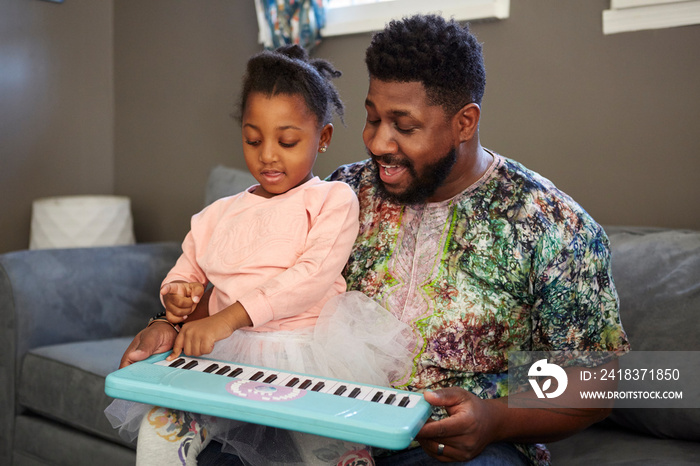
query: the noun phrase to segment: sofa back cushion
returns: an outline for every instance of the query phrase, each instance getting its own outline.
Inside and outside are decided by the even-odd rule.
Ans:
[[[613,276],[620,298],[620,313],[623,325],[627,333],[633,350],[640,351],[700,351],[700,321],[697,317],[700,310],[700,231],[668,230],[645,228],[618,228],[606,228],[611,242]]]
[[[256,179],[247,171],[225,166],[218,165],[211,170],[209,175],[205,192],[205,207],[220,198],[236,194],[257,183]]]
[[[700,351],[700,321],[697,317],[700,312],[700,231],[612,227],[606,228],[611,242],[613,276],[620,298],[620,315],[633,351]],[[622,427],[657,437],[700,441],[700,409],[622,408],[612,410],[609,420]],[[689,377],[697,374],[683,374]]]

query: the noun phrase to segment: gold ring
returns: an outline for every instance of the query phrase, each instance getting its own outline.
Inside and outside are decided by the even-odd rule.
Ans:
[[[445,445],[441,443],[438,445],[437,451],[437,455],[442,456],[444,451]]]

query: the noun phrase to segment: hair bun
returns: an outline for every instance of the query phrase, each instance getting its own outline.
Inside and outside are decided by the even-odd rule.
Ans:
[[[282,45],[274,51],[290,58],[299,60],[311,66],[322,76],[326,79],[329,80],[340,77],[342,73],[334,68],[329,61],[321,59],[311,59],[306,50],[297,44],[291,45]]]
[[[342,73],[338,70],[335,69],[331,63],[325,60],[321,59],[314,59],[310,61],[310,65],[314,67],[324,78],[329,80],[335,78],[342,76]]]
[[[288,57],[293,59],[297,59],[305,62],[309,62],[309,57],[305,49],[300,46],[296,44],[291,45],[287,45],[281,46],[275,50],[275,51],[280,53]]]

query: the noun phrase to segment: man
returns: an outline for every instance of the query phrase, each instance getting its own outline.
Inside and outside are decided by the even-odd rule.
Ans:
[[[363,138],[371,159],[341,168],[330,178],[347,182],[356,190],[361,205],[360,232],[345,272],[348,288],[361,290],[414,327],[418,341],[413,375],[405,387],[416,390],[436,390],[424,396],[433,405],[446,408],[434,417],[444,419],[426,425],[419,434],[422,452],[401,453],[389,459],[392,465],[403,455],[412,463],[425,463],[427,456],[449,461],[471,459],[489,445],[516,441],[518,451],[531,462],[546,461],[547,450],[532,443],[560,439],[606,416],[606,410],[558,411],[508,408],[506,376],[508,351],[550,350],[625,351],[628,345],[618,317],[617,299],[610,273],[607,236],[579,205],[544,178],[480,146],[478,128],[485,78],[481,46],[466,28],[436,16],[418,16],[393,23],[374,37],[365,57],[371,81],[365,104],[367,115]]]
[[[345,271],[348,288],[362,291],[413,327],[416,340],[413,371],[402,387],[425,392],[425,399],[435,407],[433,419],[418,432],[419,447],[400,452],[385,452],[376,458],[377,464],[431,464],[454,460],[474,464],[549,464],[548,451],[539,443],[563,438],[607,416],[606,409],[576,410],[520,409],[508,408],[507,365],[510,351],[627,351],[628,344],[618,316],[617,297],[611,277],[607,236],[582,208],[550,182],[519,164],[481,147],[478,130],[485,77],[481,47],[468,28],[436,16],[417,16],[390,23],[385,30],[375,35],[365,57],[371,81],[365,103],[367,114],[363,137],[370,159],[339,168],[330,179],[344,181],[354,188],[360,201],[360,232]],[[139,335],[124,356],[123,365],[172,347],[173,331],[164,324]],[[208,448],[201,456],[201,465],[211,461],[212,450]]]

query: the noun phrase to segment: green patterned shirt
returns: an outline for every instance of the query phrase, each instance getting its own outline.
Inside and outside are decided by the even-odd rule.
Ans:
[[[384,306],[415,330],[414,369],[396,384],[410,391],[459,386],[485,399],[507,396],[507,365],[509,351],[581,350],[586,351],[627,351],[628,343],[619,319],[617,294],[611,277],[609,245],[605,232],[577,203],[547,180],[516,162],[494,154],[494,161],[481,179],[454,198],[441,202],[407,206],[393,203],[382,198],[375,188],[376,171],[372,162],[366,161],[340,167],[330,178],[348,183],[357,193],[360,203],[360,232],[344,273],[349,290],[360,290]],[[548,464],[548,455],[543,446],[521,446],[535,464]]]

